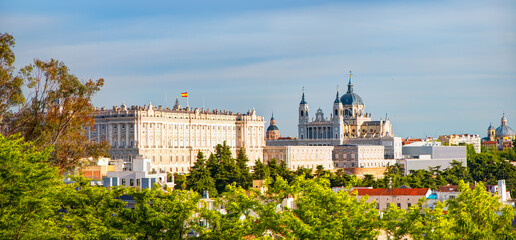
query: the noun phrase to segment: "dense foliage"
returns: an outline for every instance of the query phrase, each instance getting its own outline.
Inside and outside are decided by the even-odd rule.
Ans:
[[[224,191],[217,198],[203,199],[195,191],[177,190],[164,192],[157,185],[151,189],[122,188],[118,187],[110,189],[90,185],[89,180],[81,177],[73,177],[74,183],[65,184],[56,167],[49,165],[51,149],[39,150],[19,136],[4,137],[0,135],[0,239],[184,239],[195,236],[201,239],[244,239],[249,238],[268,239],[279,236],[289,239],[375,239],[381,234],[396,239],[407,236],[417,239],[511,239],[516,237],[510,224],[514,216],[512,208],[501,204],[497,196],[491,196],[480,182],[471,190],[463,181],[459,182],[461,194],[455,199],[444,203],[438,203],[433,210],[423,207],[423,202],[407,211],[392,205],[380,215],[375,202],[368,202],[365,197],[358,201],[354,194],[346,191],[333,192],[330,187],[330,181],[327,177],[305,178],[302,174],[294,176],[290,183],[281,177],[265,179],[270,185],[266,192],[248,191],[234,182],[226,186]],[[121,200],[123,196],[133,198],[133,207],[128,207],[127,202]]]

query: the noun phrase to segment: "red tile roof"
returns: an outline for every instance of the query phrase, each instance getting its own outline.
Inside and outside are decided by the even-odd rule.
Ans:
[[[368,196],[389,195],[406,195],[419,196],[417,195],[423,196],[427,194],[430,190],[429,188],[399,188],[393,189],[381,188],[378,188],[374,189],[353,189],[353,192],[357,191],[359,196],[370,195]]]

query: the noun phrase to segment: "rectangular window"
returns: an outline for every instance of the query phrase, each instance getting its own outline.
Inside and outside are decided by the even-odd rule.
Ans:
[[[124,186],[126,185],[126,179],[121,179],[122,182],[121,185]]]
[[[411,207],[411,203],[407,203],[407,207],[410,208]]]
[[[140,179],[137,179],[137,186],[140,186]]]
[[[400,208],[401,208],[401,203],[397,203],[397,207]]]
[[[130,186],[134,186],[134,179],[130,179]]]

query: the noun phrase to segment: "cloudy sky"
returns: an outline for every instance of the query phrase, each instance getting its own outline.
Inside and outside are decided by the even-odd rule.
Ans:
[[[490,121],[499,126],[501,115],[505,112],[511,126],[516,127],[516,1],[305,1],[301,0],[283,1],[66,1],[36,1],[2,0],[0,4],[0,32],[8,32],[15,37],[16,67],[28,65],[34,58],[62,60],[81,79],[105,78],[105,86],[94,100],[95,106],[134,105],[154,104],[171,106],[180,92],[188,91],[190,106],[229,110],[242,113],[253,107],[268,120],[272,111],[283,136],[297,136],[297,110],[303,86],[313,116],[319,107],[329,116],[337,86],[345,93],[349,70],[353,71],[354,90],[361,96],[374,121],[389,115],[396,135],[403,137],[421,137],[455,133],[471,133],[485,136]]]

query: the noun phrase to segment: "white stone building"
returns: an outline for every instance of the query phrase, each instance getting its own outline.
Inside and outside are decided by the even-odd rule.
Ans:
[[[481,139],[479,135],[477,134],[454,134],[450,135],[443,135],[439,136],[439,140],[441,141],[443,145],[452,145],[467,144],[471,144],[474,146],[475,152],[479,153],[481,150]]]
[[[99,141],[106,140],[111,146],[110,154],[112,158],[122,159],[129,164],[134,158],[139,157],[151,159],[152,164],[158,166],[158,171],[186,173],[195,162],[198,151],[202,151],[207,158],[216,145],[226,143],[231,149],[234,156],[239,149],[244,149],[250,161],[249,165],[254,165],[255,160],[263,158],[264,136],[264,126],[265,122],[263,116],[258,116],[254,109],[244,113],[234,113],[223,110],[214,110],[182,108],[176,99],[176,104],[172,109],[153,106],[133,106],[129,108],[124,104],[108,109],[96,109],[94,129],[89,129],[87,135],[89,139]]]
[[[318,165],[322,165],[326,169],[332,169],[334,165],[332,159],[333,146],[268,146],[264,148],[264,154],[263,158],[265,163],[274,158],[279,162],[285,162],[288,168],[292,170],[295,170],[299,168],[310,168],[315,170]]]
[[[391,164],[391,165],[395,163],[395,160],[386,160],[384,157],[384,146],[364,145],[340,145],[334,147],[333,155],[334,167],[337,168],[372,168],[385,167]]]

